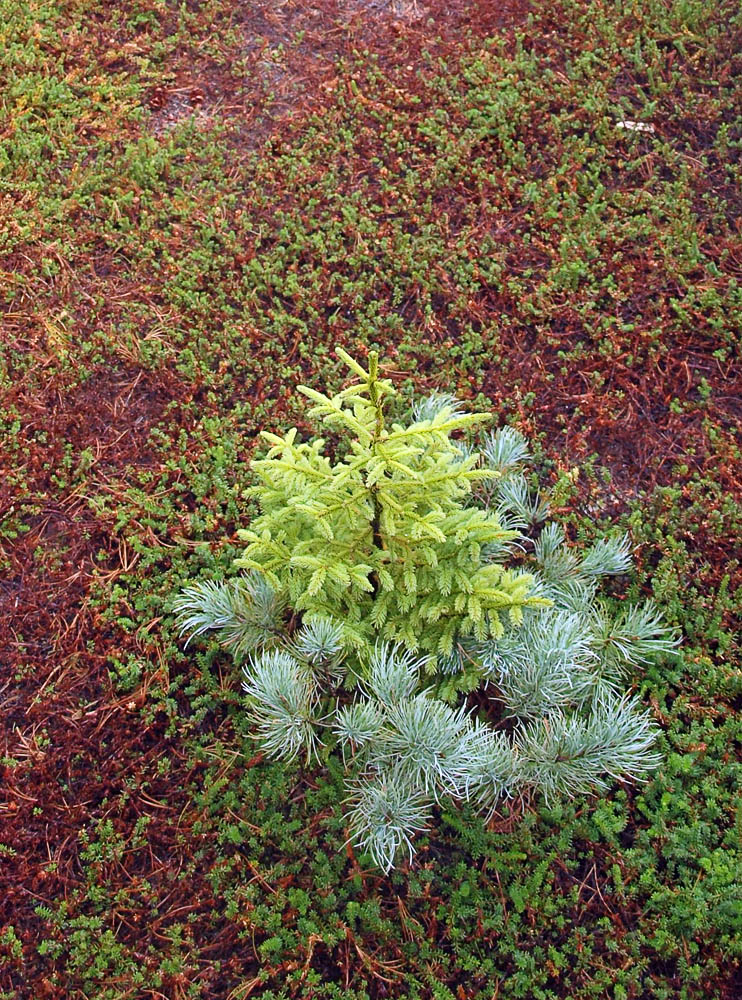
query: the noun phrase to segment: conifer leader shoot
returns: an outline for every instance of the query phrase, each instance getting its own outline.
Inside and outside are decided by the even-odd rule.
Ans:
[[[451,396],[434,395],[416,406],[408,423],[387,422],[385,408],[395,391],[390,381],[379,376],[379,356],[370,352],[367,370],[341,350],[337,351],[357,381],[331,397],[308,387],[298,387],[314,404],[310,412],[341,438],[333,459],[324,452],[325,441],[298,442],[296,428],[284,435],[263,434],[271,446],[265,458],[253,462],[260,515],[239,535],[248,545],[237,563],[244,575],[225,582],[204,581],[187,588],[175,602],[182,631],[194,635],[211,629],[243,665],[247,706],[264,751],[276,757],[321,757],[340,748],[348,771],[350,838],[388,872],[429,821],[433,804],[446,797],[474,802],[487,813],[516,788],[534,788],[548,795],[582,793],[619,778],[641,779],[659,763],[650,716],[620,690],[626,676],[634,667],[674,648],[676,641],[650,603],[614,618],[598,596],[599,577],[629,570],[628,539],[600,539],[582,557],[568,546],[561,527],[549,523],[532,542],[520,532],[545,519],[547,504],[532,495],[521,468],[528,455],[526,440],[509,426],[485,436],[481,454],[462,439],[492,419],[487,413],[465,414]],[[467,710],[466,695],[481,686],[510,716],[507,736],[494,712],[480,718]]]
[[[273,445],[266,457],[251,466],[261,482],[250,491],[257,497],[263,515],[238,535],[249,543],[237,566],[258,571],[308,621],[330,617],[342,622],[345,636],[361,653],[381,637],[429,655],[451,655],[455,639],[471,635],[480,640],[503,637],[506,624],[519,624],[524,608],[545,602],[531,593],[534,577],[487,560],[487,546],[500,546],[518,537],[518,532],[504,529],[495,513],[467,505],[474,484],[499,474],[480,465],[478,454],[465,454],[451,439],[451,435],[492,420],[490,414],[460,414],[447,404],[429,417],[407,425],[385,423],[384,404],[395,391],[389,381],[378,377],[378,355],[370,354],[368,373],[342,350],[337,352],[361,381],[331,397],[301,385],[298,390],[315,403],[308,416],[321,418],[328,427],[353,434],[347,453],[334,464],[323,454],[324,440],[297,444],[295,428],[282,438],[268,433],[263,436]]]

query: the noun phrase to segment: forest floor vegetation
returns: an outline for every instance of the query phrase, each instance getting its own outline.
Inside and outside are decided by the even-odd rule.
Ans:
[[[0,0],[0,622],[0,1000],[156,999],[427,1000],[735,1000],[742,995],[742,680],[740,667],[742,480],[742,13],[732,0],[490,2],[486,0],[320,0],[248,5],[231,0]],[[253,509],[244,495],[259,432],[303,425],[293,386],[341,387],[338,345],[358,357],[379,348],[398,391],[408,399],[442,389],[520,429],[534,445],[538,481],[574,542],[589,543],[603,530],[629,531],[638,572],[611,584],[614,603],[650,598],[684,637],[680,653],[646,669],[633,688],[660,728],[663,766],[648,783],[573,802],[517,798],[486,823],[465,809],[443,807],[411,866],[387,877],[358,863],[336,808],[343,775],[266,762],[249,738],[238,672],[217,646],[184,650],[175,626],[172,597],[198,574],[228,572]]]

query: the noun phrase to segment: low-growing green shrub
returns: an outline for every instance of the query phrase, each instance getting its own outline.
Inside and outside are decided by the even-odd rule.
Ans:
[[[295,428],[284,437],[265,434],[271,450],[253,464],[260,514],[241,535],[247,546],[237,565],[246,572],[232,580],[196,582],[176,602],[180,625],[190,637],[211,630],[243,666],[248,708],[263,749],[272,756],[318,758],[339,750],[348,769],[350,838],[387,871],[429,821],[433,804],[445,796],[474,802],[491,812],[502,797],[530,787],[549,795],[585,793],[620,778],[640,779],[659,763],[650,717],[620,689],[631,669],[674,647],[675,640],[651,604],[627,607],[616,617],[598,595],[599,578],[629,570],[628,538],[602,538],[581,555],[568,546],[561,526],[545,522],[548,510],[521,471],[528,454],[526,439],[509,426],[484,436],[478,451],[471,438],[492,416],[463,413],[456,399],[437,394],[417,404],[407,422],[389,424],[384,411],[396,390],[379,374],[378,356],[370,353],[367,370],[339,350],[357,380],[333,397],[299,386],[315,405],[309,412],[342,436],[329,455],[322,439],[300,444]]]

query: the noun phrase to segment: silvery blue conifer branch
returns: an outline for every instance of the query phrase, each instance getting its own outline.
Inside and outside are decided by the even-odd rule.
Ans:
[[[630,569],[632,562],[630,541],[627,535],[599,539],[590,547],[578,565],[577,574],[583,577],[598,577],[625,573]]]
[[[577,613],[551,609],[538,616],[529,616],[520,628],[512,629],[503,640],[490,642],[483,650],[483,665],[509,709],[517,716],[531,718],[542,716],[553,710],[581,704],[593,695],[597,680],[595,669],[598,658],[591,646],[584,622]]]
[[[608,787],[610,780],[644,780],[661,762],[661,756],[653,749],[657,733],[650,717],[633,699],[610,697],[597,700],[590,715],[574,714],[570,715],[555,711],[545,718],[524,727],[516,733],[515,742],[521,765],[522,778],[549,798],[560,793],[572,796]]]
[[[411,861],[414,853],[412,838],[427,827],[431,813],[431,801],[410,779],[404,769],[399,768],[383,769],[368,772],[353,782],[348,802],[347,816],[351,832],[350,840],[360,849],[368,851],[376,864],[387,874],[399,862],[400,854],[406,854]]]
[[[487,467],[503,475],[514,470],[530,457],[528,442],[520,432],[509,426],[505,426],[485,435],[482,448],[483,457]]]
[[[297,659],[306,661],[316,671],[338,683],[344,675],[343,666],[347,642],[341,624],[326,618],[319,618],[304,623],[290,642],[291,651]]]
[[[244,669],[243,687],[249,704],[257,735],[264,750],[271,756],[292,760],[303,750],[308,761],[317,752],[318,742],[317,726],[321,721],[316,715],[319,698],[316,682],[309,669],[287,653],[279,650],[271,650],[251,659]]]
[[[218,639],[234,656],[243,657],[258,648],[266,647],[279,641],[283,633],[283,619],[287,603],[259,574],[250,573],[226,582],[200,581],[184,589],[172,604],[180,634],[189,636],[186,645],[195,637],[209,631],[216,631]]]
[[[415,402],[412,407],[412,417],[414,422],[433,421],[439,414],[443,413],[447,416],[456,416],[465,413],[463,405],[454,395],[443,392],[435,392]]]
[[[503,478],[496,486],[494,493],[494,500],[498,514],[508,516],[512,523],[526,527],[543,521],[548,513],[548,503],[542,498],[538,492],[532,494],[525,476],[521,472]]]
[[[362,700],[337,708],[332,725],[332,731],[338,738],[344,749],[348,748],[352,751],[360,750],[374,743],[378,743],[382,738],[382,732],[385,720],[383,706],[371,700]]]
[[[386,642],[377,642],[371,654],[363,684],[370,695],[386,706],[391,706],[411,696],[418,689],[420,672],[424,664],[424,660],[416,656],[410,651],[399,645]]]
[[[616,615],[612,615],[605,604],[597,603],[592,621],[593,642],[605,667],[616,674],[629,674],[633,669],[651,662],[661,655],[669,655],[675,651],[680,641],[676,631],[665,624],[659,611],[651,600],[642,604],[625,607]]]
[[[503,798],[510,797],[522,784],[521,764],[510,740],[503,732],[494,730],[480,720],[475,719],[473,723],[474,740],[477,744],[476,752],[473,756],[467,798],[472,799],[483,813],[486,819],[490,818]]]
[[[438,799],[441,792],[456,795],[464,795],[466,786],[467,764],[463,750],[469,724],[464,706],[456,710],[423,692],[391,705],[386,711],[386,725],[381,746],[384,757],[391,762],[396,762],[402,772],[409,772],[410,777],[426,796]]]

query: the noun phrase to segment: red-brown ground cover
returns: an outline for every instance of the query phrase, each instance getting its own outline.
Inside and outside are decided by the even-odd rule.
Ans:
[[[157,623],[129,604],[130,582],[168,569],[170,552],[187,553],[192,512],[212,516],[204,537],[213,547],[237,525],[208,493],[189,496],[185,474],[168,464],[184,439],[198,452],[205,417],[226,418],[232,403],[250,406],[238,459],[248,456],[256,430],[293,419],[284,406],[289,371],[315,378],[325,362],[296,332],[281,345],[257,328],[249,336],[249,374],[218,382],[233,361],[220,347],[192,375],[177,365],[184,343],[167,350],[171,329],[189,323],[165,288],[167,269],[152,270],[152,257],[132,255],[140,201],[152,197],[134,176],[117,180],[120,198],[110,206],[101,192],[77,207],[61,202],[59,227],[44,211],[41,191],[27,194],[26,237],[18,237],[18,203],[0,202],[12,246],[1,265],[10,293],[0,308],[4,356],[2,469],[0,617],[6,638],[0,647],[0,730],[5,763],[1,793],[0,927],[15,926],[24,955],[0,975],[7,996],[58,998],[87,995],[36,949],[51,925],[35,908],[68,900],[74,914],[85,875],[78,833],[92,822],[110,821],[128,844],[137,820],[147,817],[147,847],[92,861],[112,900],[116,938],[147,966],[154,961],[146,946],[171,947],[170,926],[185,923],[194,941],[193,964],[162,978],[161,992],[140,992],[123,977],[116,996],[225,997],[238,981],[249,984],[262,964],[240,939],[240,922],[212,917],[221,905],[212,877],[219,853],[189,793],[203,765],[184,749],[176,725],[198,729],[181,694],[170,704],[159,695],[184,668],[170,663]],[[564,507],[576,516],[619,516],[640,496],[672,484],[678,491],[677,508],[694,508],[704,482],[714,481],[703,515],[676,530],[693,548],[693,562],[708,593],[741,585],[738,540],[715,529],[742,496],[739,444],[742,368],[707,301],[742,276],[741,203],[724,164],[709,170],[717,129],[675,113],[662,127],[664,140],[686,150],[686,181],[698,200],[693,236],[703,251],[694,298],[680,323],[677,312],[688,291],[688,271],[674,285],[670,265],[652,240],[611,264],[617,245],[600,243],[595,272],[618,282],[613,305],[623,325],[608,341],[587,329],[581,296],[568,290],[546,297],[538,282],[553,264],[562,219],[525,243],[519,209],[498,220],[509,274],[520,281],[517,291],[484,286],[468,296],[467,323],[485,338],[473,369],[445,368],[460,392],[504,402],[525,432],[543,436],[553,479],[594,454],[612,480],[583,474]],[[339,129],[338,94],[355,101],[368,162],[385,155],[380,94],[351,87],[350,63],[377,60],[387,98],[406,110],[432,93],[423,81],[445,59],[453,77],[461,59],[492,35],[521,33],[526,49],[557,60],[563,26],[544,13],[534,27],[523,3],[317,0],[264,5],[188,4],[190,42],[171,46],[153,69],[143,65],[148,36],[100,2],[77,24],[74,4],[62,4],[63,23],[37,43],[86,82],[138,80],[138,89],[80,117],[78,141],[94,152],[95,140],[112,136],[113,150],[151,135],[160,144],[190,115],[203,130],[215,122],[225,129],[225,173],[241,171],[255,150],[278,158],[290,149],[312,114]],[[420,339],[391,334],[388,353],[398,356],[400,383],[411,375],[420,389],[442,385],[437,363],[467,336],[461,313],[447,307],[459,294],[443,275],[433,321],[412,295],[402,307],[404,320]],[[398,995],[400,951],[370,954],[371,943],[351,936],[330,955],[317,940],[283,966],[283,976],[306,965],[347,984],[366,981],[373,996]],[[448,217],[451,240],[466,226],[472,249],[493,223],[485,210],[480,234],[463,207],[480,196],[454,175],[435,208]],[[183,217],[158,237],[153,223],[141,239],[160,239],[159,252],[183,260],[198,237],[200,221]],[[732,35],[707,68],[719,92],[742,71]],[[581,881],[578,905],[609,913],[595,867]],[[136,656],[149,665],[131,689],[122,693],[110,665]],[[335,327],[315,334],[318,345],[358,344],[351,313]],[[153,6],[156,38],[175,33],[178,9]],[[712,985],[729,1000],[740,994],[739,972],[721,969]],[[257,252],[248,237],[224,251],[236,272]],[[657,175],[664,167],[648,141],[638,174]],[[153,515],[141,493],[156,501],[170,490],[177,512]],[[212,311],[215,344],[230,314],[215,295]],[[215,740],[231,726],[225,710],[209,720]],[[255,225],[270,230],[270,201],[255,207]],[[706,211],[711,198],[726,205],[726,227]],[[579,169],[547,182],[576,191]],[[199,170],[195,156],[183,180],[173,159],[174,183],[188,183]],[[666,60],[668,86],[684,56]],[[641,83],[626,70],[624,97]],[[726,330],[739,333],[739,316],[727,315]],[[710,58],[700,42],[689,64]],[[8,138],[18,126],[10,115],[2,125]],[[261,994],[258,981],[234,997]],[[459,979],[457,997],[477,996]],[[238,56],[245,64],[239,79],[231,70]],[[237,698],[225,680],[225,706]],[[76,198],[73,173],[64,197]],[[232,278],[218,265],[227,293]],[[649,561],[667,554],[659,542]],[[667,972],[670,990],[683,984]],[[153,569],[148,548],[160,555]]]

